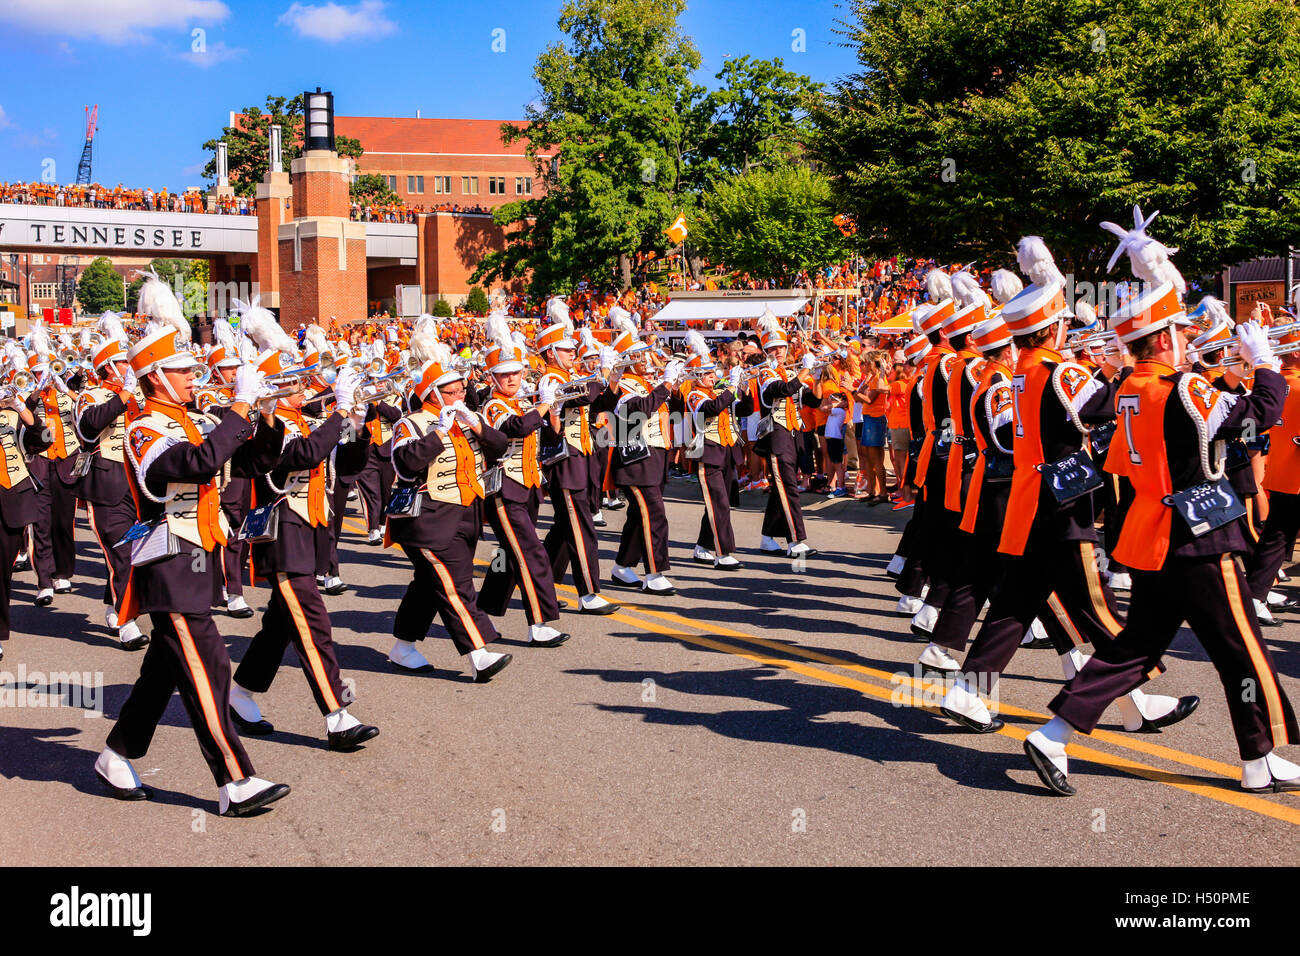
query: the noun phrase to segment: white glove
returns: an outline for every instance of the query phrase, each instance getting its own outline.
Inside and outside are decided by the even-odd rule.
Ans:
[[[600,351],[600,369],[607,375],[613,371],[614,366],[618,359],[618,354],[611,346],[603,346]]]
[[[538,387],[537,404],[542,404],[550,406],[554,406],[557,387],[553,380],[548,379],[543,381]]]
[[[338,371],[333,387],[336,405],[342,414],[349,414],[355,403],[355,394],[360,382],[360,374],[354,369],[346,367]]]
[[[19,392],[15,391],[9,395],[7,402],[7,407],[11,408],[16,411],[21,412],[26,405],[26,400]]]
[[[1257,366],[1275,364],[1275,359],[1267,333],[1257,322],[1250,321],[1239,326],[1237,331],[1238,353],[1250,366]]]
[[[812,352],[806,352],[803,357],[802,362],[802,368],[806,371],[811,371],[816,363],[816,359]]]
[[[364,430],[366,423],[366,406],[355,406],[352,410],[350,418],[354,433],[359,434]]]
[[[741,383],[744,371],[742,366],[736,365],[731,370],[728,378],[730,389],[734,392],[739,390]]]
[[[69,387],[61,375],[51,375],[52,385],[59,391],[66,395],[70,393]]]
[[[445,431],[449,431],[456,422],[457,418],[457,412],[455,406],[444,406],[440,414],[439,425],[440,430]]]
[[[685,364],[680,360],[672,360],[665,368],[663,374],[663,381],[671,385],[677,385],[682,379],[685,372]]]
[[[132,368],[128,368],[122,380],[122,384],[121,391],[133,392],[137,389],[138,381],[137,376]]]
[[[469,429],[479,424],[479,420],[478,416],[467,408],[463,402],[457,402],[453,407],[455,412],[456,418],[461,424],[463,429]]]
[[[252,405],[267,391],[264,374],[251,364],[246,363],[237,368],[234,385],[234,402]]]

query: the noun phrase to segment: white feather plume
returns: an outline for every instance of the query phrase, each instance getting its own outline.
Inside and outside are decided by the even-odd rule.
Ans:
[[[980,303],[987,310],[992,307],[988,296],[981,287],[977,279],[970,273],[963,270],[953,275],[951,281],[954,296],[960,308],[964,309]]]
[[[4,343],[5,352],[5,356],[13,370],[27,370],[27,365],[26,356],[21,346],[15,341],[7,338]]]
[[[139,291],[137,311],[148,317],[146,335],[161,329],[175,329],[176,336],[173,340],[178,347],[187,346],[191,341],[192,335],[190,326],[173,291],[151,269],[140,273],[145,280]]]
[[[1006,269],[998,269],[990,276],[990,287],[994,300],[1004,305],[1017,295],[1023,290],[1023,283],[1018,276]]]
[[[30,351],[40,356],[42,362],[47,361],[53,354],[52,342],[47,328],[43,320],[37,320],[29,327],[30,345]]]
[[[516,330],[511,334],[511,340],[514,347],[526,352],[528,348],[527,339],[522,331]]]
[[[632,319],[630,313],[616,305],[609,310],[609,315],[613,328],[617,331],[616,338],[624,332],[629,333],[634,339],[638,337],[636,326]]]
[[[1080,325],[1087,327],[1097,324],[1098,318],[1095,310],[1085,299],[1081,298],[1077,300],[1074,309],[1075,318],[1079,320]]]
[[[251,303],[244,303],[235,299],[233,304],[241,317],[241,328],[257,347],[260,351],[271,350],[277,351],[297,361],[299,353],[296,344],[283,329],[270,312],[259,305],[259,297],[255,295]]]
[[[1121,239],[1107,264],[1107,271],[1111,270],[1121,255],[1127,253],[1133,274],[1141,280],[1154,286],[1172,282],[1180,296],[1185,295],[1186,287],[1184,279],[1168,258],[1179,250],[1175,247],[1167,247],[1147,234],[1147,230],[1160,211],[1153,212],[1148,218],[1143,216],[1140,206],[1134,205],[1133,210],[1134,225],[1130,230],[1108,220],[1100,223],[1101,227]]]
[[[1212,328],[1219,325],[1226,325],[1230,330],[1233,326],[1233,322],[1224,303],[1216,297],[1208,296],[1202,300],[1208,322],[1207,328]]]
[[[223,317],[219,317],[213,320],[213,337],[216,345],[224,348],[227,358],[240,358],[239,344],[227,319]]]
[[[929,295],[930,302],[936,305],[953,298],[953,286],[951,278],[945,270],[938,268],[930,270],[926,277],[926,288]]]
[[[417,322],[409,343],[409,352],[422,366],[430,361],[440,361],[439,357],[445,353],[449,363],[450,359],[450,350],[438,337],[436,323],[432,321],[432,316],[426,316],[422,315]],[[430,319],[430,322],[421,322],[426,318]],[[440,362],[445,366],[447,362]]]
[[[1020,269],[1036,286],[1043,287],[1054,283],[1064,285],[1065,281],[1044,241],[1039,236],[1025,236],[1020,241],[1017,248],[1017,258]]]
[[[708,346],[702,334],[696,330],[688,330],[685,339],[687,349],[700,357],[704,360],[708,360],[710,356]]]
[[[764,311],[758,320],[757,327],[760,334],[776,333],[777,334],[781,333],[780,321],[770,307],[765,307]]]
[[[570,338],[574,333],[574,329],[568,304],[564,297],[556,295],[549,300],[547,306],[547,319],[552,324],[559,323],[564,325]]]
[[[510,350],[514,349],[514,344],[505,314],[501,312],[494,311],[488,315],[485,324],[485,335],[490,342],[503,349]]]
[[[416,318],[413,329],[413,333],[426,330],[433,334],[436,339],[438,336],[438,326],[437,319],[429,313],[423,313]]]
[[[320,354],[330,351],[328,339],[323,328],[315,323],[308,325],[304,338],[304,342],[307,351],[314,351]]]
[[[118,315],[111,311],[105,311],[101,316],[97,324],[97,329],[106,339],[118,341],[125,348],[129,343],[129,339]]]
[[[591,329],[585,325],[580,331],[580,345],[584,351],[591,349],[596,348],[597,344]]]

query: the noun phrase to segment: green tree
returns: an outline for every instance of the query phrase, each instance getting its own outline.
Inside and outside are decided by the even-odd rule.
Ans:
[[[286,171],[291,161],[301,155],[303,143],[303,94],[291,98],[267,96],[265,110],[255,106],[247,107],[238,115],[236,125],[225,127],[220,137],[207,140],[202,147],[213,154],[203,169],[203,176],[214,184],[216,179],[216,147],[219,139],[227,143],[227,163],[230,183],[236,194],[252,198],[269,169],[269,130],[271,125],[280,125],[282,162]],[[336,149],[341,156],[356,159],[362,155],[363,150],[358,140],[336,134]]]
[[[77,285],[76,297],[84,313],[97,314],[108,310],[121,311],[124,307],[123,279],[113,270],[110,260],[105,257],[96,257],[82,273]]]
[[[402,202],[399,196],[392,190],[386,177],[376,173],[358,175],[350,187],[351,198],[359,202],[383,205],[398,204]]]
[[[1128,223],[1132,205],[1162,212],[1152,234],[1180,250],[1174,263],[1189,276],[1283,247],[1300,238],[1300,185],[1293,171],[1300,165],[1300,11],[1295,4],[1252,0],[979,0],[937,5],[917,0],[854,0],[855,22],[842,24],[861,66],[815,111],[811,153],[834,178],[842,210],[855,214],[863,249],[879,254],[922,253],[943,259],[1008,261],[1021,234],[1042,234],[1065,271],[1100,279],[1113,242],[1099,227],[1100,219]]]
[[[483,316],[488,313],[490,306],[488,298],[483,288],[476,285],[471,288],[467,296],[465,307],[471,313],[477,316]]]
[[[702,208],[690,226],[689,242],[710,261],[726,263],[728,268],[760,276],[779,277],[789,283],[798,273],[845,259],[851,252],[849,241],[832,221],[837,209],[829,179],[804,167],[784,167],[773,170],[756,169],[738,177],[722,181],[703,199]]]
[[[432,306],[431,313],[434,317],[445,318],[452,317],[454,313],[450,303],[444,298],[439,297]]]

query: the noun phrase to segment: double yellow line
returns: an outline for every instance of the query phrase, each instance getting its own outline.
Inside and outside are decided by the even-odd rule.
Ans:
[[[784,641],[773,640],[715,624],[702,625],[673,612],[661,611],[624,601],[619,597],[620,610],[606,616],[656,634],[671,637],[689,644],[727,653],[763,666],[777,668],[859,692],[899,706],[899,686],[905,687],[901,705],[938,712],[922,702],[926,683],[907,676],[870,667]],[[1300,807],[1279,803],[1177,772],[1077,743],[1070,744],[1070,757],[1081,759],[1292,824],[1300,825]],[[1092,740],[1225,778],[1239,784],[1241,772],[1239,767],[1130,736],[1098,729],[1090,736]],[[1047,722],[1047,715],[999,702],[999,714],[1034,723]],[[820,663],[884,682],[886,686],[805,664],[800,660]],[[1009,723],[997,733],[1022,742],[1031,731]],[[345,519],[343,527],[364,535],[367,530]],[[557,591],[576,597],[576,588],[557,583]],[[720,641],[716,637],[726,637],[762,651]],[[776,657],[763,651],[773,651],[787,657]]]

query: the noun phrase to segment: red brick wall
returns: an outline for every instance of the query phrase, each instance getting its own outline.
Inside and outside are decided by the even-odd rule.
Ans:
[[[315,319],[326,322],[332,314],[342,322],[355,320],[366,316],[366,291],[365,244],[363,239],[348,240],[346,271],[338,271],[338,239],[334,237],[313,237],[301,241],[301,271],[293,271],[294,257],[292,239],[279,240],[279,253],[281,265],[280,322],[286,329],[295,329],[299,323],[307,323]]]
[[[420,249],[424,272],[423,284],[426,294],[440,294],[454,304],[459,303],[471,288],[470,276],[486,253],[503,250],[505,243],[505,230],[486,215],[462,215],[439,214],[423,217]],[[505,284],[510,291],[521,291],[525,283],[520,279]]]
[[[291,174],[293,219],[320,216],[348,217],[350,213],[349,184],[341,174],[321,172]]]
[[[536,173],[533,163],[524,156],[467,156],[430,154],[404,155],[365,153],[357,161],[358,173],[397,176],[397,195],[410,206],[432,208],[440,204],[493,208],[516,200],[540,197],[544,190],[544,182]],[[433,178],[437,175],[452,177],[450,194],[436,194]],[[532,194],[516,195],[515,177],[532,177]],[[489,193],[489,176],[505,176],[505,195]],[[408,177],[421,174],[425,177],[423,194],[408,192]],[[462,176],[477,176],[479,189],[477,195],[463,193]]]

